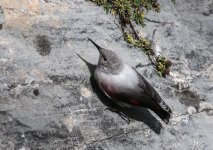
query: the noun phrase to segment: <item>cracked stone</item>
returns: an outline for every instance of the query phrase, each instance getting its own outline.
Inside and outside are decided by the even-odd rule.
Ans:
[[[213,110],[213,105],[207,102],[202,102],[199,104],[199,108],[198,112],[202,112],[208,110]]]

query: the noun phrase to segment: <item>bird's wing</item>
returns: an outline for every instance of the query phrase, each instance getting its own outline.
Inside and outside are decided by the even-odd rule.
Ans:
[[[99,83],[100,87],[105,94],[111,99],[120,105],[121,103],[125,105],[126,104],[130,106],[140,106],[149,108],[153,110],[157,110],[161,108],[162,109],[170,113],[171,113],[171,109],[169,107],[162,99],[154,88],[150,85],[146,79],[145,79],[136,71],[138,78],[139,81],[138,86],[133,89],[122,87],[122,89],[120,89],[116,88],[116,85],[110,85],[104,82],[101,82]]]
[[[100,82],[100,84],[99,84],[102,91],[111,99],[118,104],[125,107],[134,106],[153,107],[153,105],[155,105],[150,99],[148,95],[146,95],[143,91],[142,92],[140,87],[136,87],[139,89],[132,89],[123,87],[118,89],[116,86],[117,85],[110,85],[104,82]]]
[[[139,81],[139,82],[138,86],[142,88],[143,90],[144,88],[144,94],[148,96],[150,100],[159,106],[159,107],[168,112],[171,113],[171,109],[169,107],[163,100],[155,89],[151,86],[149,82],[144,78],[135,70],[137,74]]]
[[[133,99],[133,92],[132,94],[130,90],[126,90],[126,91],[125,93],[123,88],[122,91],[115,86],[114,85],[110,85],[105,82],[100,82],[99,84],[102,91],[111,99],[116,102],[125,102],[129,103],[127,102],[131,100],[129,99]]]

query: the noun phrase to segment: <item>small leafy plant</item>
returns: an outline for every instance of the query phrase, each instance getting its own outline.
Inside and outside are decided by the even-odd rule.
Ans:
[[[161,11],[160,10],[160,6],[157,0],[88,0],[98,5],[99,6],[103,6],[106,12],[118,16],[121,27],[124,37],[125,41],[131,45],[140,49],[144,52],[146,53],[150,60],[152,65],[153,65],[160,76],[165,77],[169,74],[170,70],[169,69],[172,63],[171,61],[160,55],[156,55],[153,47],[153,43],[149,40],[144,37],[140,36],[139,37],[138,31],[136,31],[134,26],[132,22],[134,21],[137,25],[141,25],[143,28],[145,25],[145,19],[147,19],[145,16],[147,12],[151,10],[157,12]],[[171,0],[174,2],[175,4],[175,0]]]

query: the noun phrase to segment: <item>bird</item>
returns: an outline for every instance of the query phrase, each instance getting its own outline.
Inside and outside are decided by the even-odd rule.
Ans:
[[[123,108],[130,108],[139,107],[148,108],[156,114],[168,125],[172,112],[170,108],[163,100],[158,93],[149,82],[132,67],[126,64],[116,53],[111,50],[101,47],[92,40],[93,39],[88,38],[89,41],[94,44],[94,46],[98,49],[99,53],[99,60],[94,72],[94,78],[97,85],[103,93],[115,103]]]

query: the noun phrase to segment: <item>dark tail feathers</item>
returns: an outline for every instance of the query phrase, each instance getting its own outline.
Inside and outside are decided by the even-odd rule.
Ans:
[[[169,120],[171,116],[171,111],[168,111],[170,112],[163,110],[165,109],[160,108],[162,109],[157,110],[153,110],[166,124],[170,123],[169,122]]]

